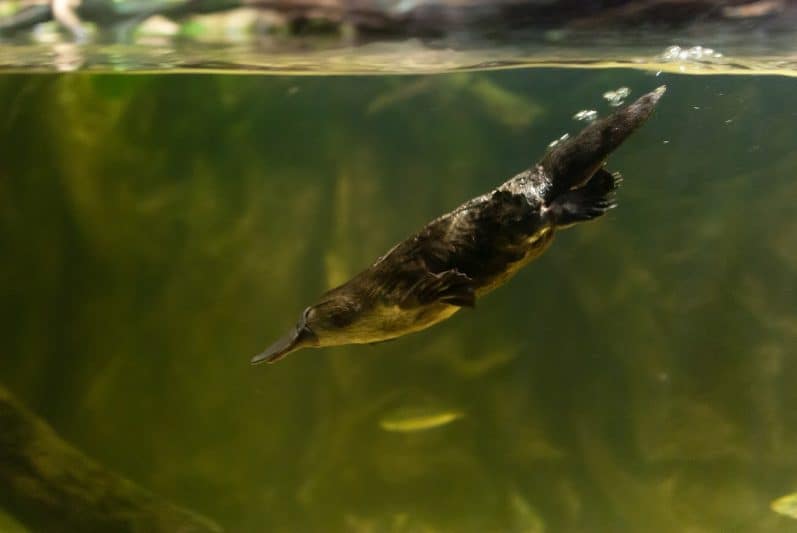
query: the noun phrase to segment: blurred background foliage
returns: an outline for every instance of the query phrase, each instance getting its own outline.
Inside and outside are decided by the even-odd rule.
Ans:
[[[797,317],[795,292],[797,213],[794,80],[779,77],[653,76],[627,70],[539,69],[426,77],[51,76],[0,76],[0,99],[7,109],[0,121],[0,381],[84,453],[163,496],[212,517],[232,531],[652,531],[784,531],[794,520],[770,511],[769,501],[797,489]],[[317,293],[348,278],[430,219],[487,190],[536,161],[550,141],[584,126],[570,117],[582,108],[610,112],[601,93],[627,85],[632,97],[663,83],[670,88],[656,115],[609,162],[626,177],[618,209],[601,221],[561,233],[552,249],[504,288],[436,328],[387,344],[299,352],[275,366],[250,368],[247,359],[290,325]],[[385,420],[417,412],[451,419],[448,425],[416,431],[386,431]]]
[[[213,41],[241,41],[267,35],[290,35],[325,34],[347,38],[375,39],[410,37],[438,37],[464,33],[494,37],[525,30],[553,32],[545,37],[584,35],[598,31],[646,32],[663,30],[695,35],[708,29],[723,32],[792,32],[797,13],[797,0],[590,0],[362,0],[0,0],[0,37],[33,31],[33,39],[41,39],[44,33],[52,39],[59,29],[67,31],[78,41],[114,38],[119,41],[129,41],[133,38],[174,37]]]

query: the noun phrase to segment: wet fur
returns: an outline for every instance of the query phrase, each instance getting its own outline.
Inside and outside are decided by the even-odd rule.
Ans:
[[[315,308],[329,319],[323,326],[322,346],[378,342],[422,330],[448,318],[463,307],[472,306],[476,300],[507,281],[523,267],[543,253],[551,245],[560,215],[570,213],[571,206],[561,209],[556,198],[547,204],[541,194],[547,182],[544,170],[539,166],[516,176],[495,190],[472,200],[431,222],[419,232],[397,245],[368,268],[343,285],[324,294]],[[460,282],[451,293],[440,290],[438,277],[455,276]],[[614,179],[609,185],[600,177],[601,183],[596,186],[590,181],[582,188],[586,191],[601,188],[606,196],[614,190]],[[606,211],[600,207],[584,216],[595,218]],[[426,282],[438,290],[429,291],[423,290]]]

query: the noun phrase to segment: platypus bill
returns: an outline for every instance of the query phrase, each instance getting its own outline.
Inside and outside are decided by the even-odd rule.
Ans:
[[[252,364],[272,363],[301,348],[380,342],[425,329],[448,318],[463,307],[473,307],[477,299],[505,282],[521,268],[544,252],[551,242],[556,230],[598,218],[615,206],[614,194],[620,182],[619,174],[612,174],[604,168],[605,159],[636,129],[648,119],[666,88],[662,86],[612,114],[590,124],[574,137],[561,141],[548,151],[538,164],[510,179],[493,191],[473,199],[428,224],[416,234],[395,246],[368,268],[347,282],[323,294],[316,303],[306,308],[298,322],[289,333],[251,360]]]

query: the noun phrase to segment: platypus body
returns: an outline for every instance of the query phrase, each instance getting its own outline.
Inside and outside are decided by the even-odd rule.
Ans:
[[[666,88],[660,87],[610,115],[588,125],[576,136],[561,141],[548,151],[537,165],[513,177],[491,192],[473,199],[431,222],[414,235],[396,245],[366,269],[342,285],[324,293],[316,303],[306,308],[297,324],[282,338],[252,359],[251,363],[274,362],[301,348],[380,342],[425,329],[450,317],[463,307],[473,307],[477,299],[504,283],[520,269],[545,251],[551,243],[556,230],[598,218],[615,205],[614,194],[620,182],[619,174],[612,174],[604,168],[605,159],[649,117]]]

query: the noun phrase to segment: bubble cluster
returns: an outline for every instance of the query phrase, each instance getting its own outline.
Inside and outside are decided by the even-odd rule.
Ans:
[[[623,104],[624,100],[630,95],[630,89],[626,87],[621,87],[613,91],[608,91],[603,94],[603,98],[607,100],[610,106],[614,107],[618,107]]]
[[[579,121],[591,122],[595,120],[598,115],[597,111],[593,110],[589,110],[585,109],[580,111],[573,115],[572,119]]]
[[[664,62],[695,61],[703,61],[721,58],[722,54],[710,48],[699,46],[694,46],[689,48],[685,48],[675,45],[667,48],[660,57]]]

